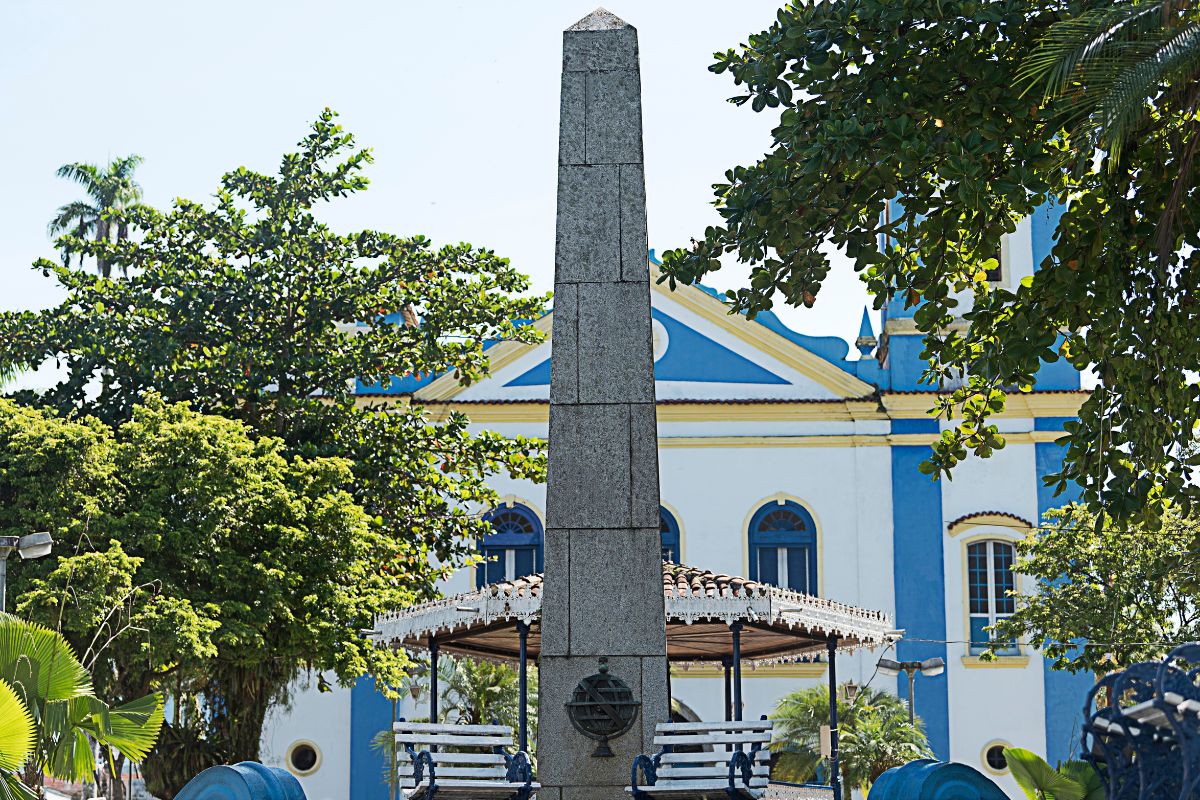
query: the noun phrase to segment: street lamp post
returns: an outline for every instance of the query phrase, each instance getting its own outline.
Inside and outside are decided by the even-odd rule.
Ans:
[[[22,537],[12,536],[0,536],[0,613],[6,612],[6,595],[7,559],[14,550],[25,560],[43,557],[50,553],[53,545],[53,540],[49,532],[36,532]]]
[[[931,677],[944,673],[945,663],[941,657],[934,657],[923,661],[907,661],[899,662],[882,657],[877,663],[878,670],[888,676],[898,676],[901,671],[907,673],[908,683],[908,705],[910,724],[915,722],[915,675],[919,673]]]

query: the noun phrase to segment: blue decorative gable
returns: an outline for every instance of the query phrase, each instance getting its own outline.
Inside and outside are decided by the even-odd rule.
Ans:
[[[652,309],[652,316],[655,322],[655,378],[660,381],[771,385],[788,385],[788,381],[719,343],[699,333],[658,309]],[[508,387],[549,385],[550,380],[550,360],[546,359],[504,385]]]

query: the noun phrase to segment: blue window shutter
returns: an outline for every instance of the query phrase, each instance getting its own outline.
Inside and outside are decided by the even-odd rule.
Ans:
[[[516,550],[515,555],[515,563],[516,575],[506,577],[515,578],[530,575],[535,572],[535,553],[533,548],[521,548]]]
[[[810,567],[811,562],[809,548],[805,547],[793,547],[787,549],[788,572],[789,588],[802,593],[809,593],[811,590],[809,585]]]
[[[502,548],[486,548],[484,557],[488,558],[487,567],[487,583],[494,583],[502,581],[506,578],[504,573],[505,567],[505,560],[506,551]]]
[[[774,547],[759,547],[757,551],[758,574],[755,578],[760,582],[777,585],[778,581],[778,574],[777,551]]]

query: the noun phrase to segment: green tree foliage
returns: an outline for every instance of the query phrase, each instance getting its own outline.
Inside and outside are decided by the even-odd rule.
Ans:
[[[1051,767],[1046,761],[1030,751],[1019,748],[1004,748],[1004,755],[1013,778],[1029,800],[1105,800],[1106,792],[1099,775],[1091,765],[1081,761],[1070,761],[1059,764],[1057,768]]]
[[[1158,525],[1148,526],[1106,517],[1099,518],[1080,505],[1072,505],[1047,513],[1042,527],[1016,546],[1017,556],[1014,570],[1036,580],[1036,593],[1020,597],[1014,615],[996,625],[993,641],[1025,640],[1055,661],[1055,668],[1104,674],[1140,661],[1161,658],[1171,649],[1170,641],[1180,643],[1200,638],[1200,588],[1198,584],[1200,523],[1171,511]]]
[[[242,422],[199,413],[151,395],[126,423],[113,430],[93,419],[74,420],[0,399],[0,532],[11,533],[36,520],[54,532],[62,557],[19,565],[20,613],[61,628],[84,658],[104,698],[125,702],[160,688],[172,697],[172,711],[160,744],[143,764],[152,793],[167,800],[200,769],[218,763],[257,758],[264,715],[270,704],[286,700],[289,684],[301,669],[331,672],[347,683],[368,671],[397,686],[407,662],[400,652],[371,646],[359,633],[381,612],[413,602],[425,589],[405,571],[410,543],[393,536],[354,500],[354,472],[345,458],[290,456],[282,440],[256,434]]]
[[[520,704],[518,674],[515,668],[506,664],[470,658],[450,658],[446,675],[441,684],[444,690],[439,704],[445,720],[465,724],[502,724],[518,730]],[[536,741],[538,688],[536,667],[531,666],[528,673],[528,723],[531,742]]]
[[[123,241],[129,237],[129,224],[122,213],[141,199],[142,191],[132,175],[142,161],[141,156],[131,155],[111,160],[106,167],[88,163],[68,163],[58,169],[57,175],[74,181],[83,187],[88,196],[88,201],[74,201],[60,207],[48,225],[48,233],[53,236],[69,232],[76,239],[92,238],[98,242]],[[102,255],[97,255],[97,273],[104,277],[111,277],[113,263]],[[62,260],[65,267],[71,259],[71,250],[65,246],[62,250]],[[127,270],[127,266],[122,264],[122,271]],[[84,256],[80,253],[80,264]]]
[[[138,206],[125,212],[134,234],[123,242],[64,236],[59,243],[67,253],[85,253],[129,269],[128,280],[97,278],[42,259],[35,265],[65,288],[67,300],[49,311],[0,314],[0,367],[30,368],[52,359],[65,368],[65,379],[42,395],[20,394],[22,401],[50,405],[63,411],[82,410],[112,424],[126,420],[145,391],[192,403],[195,410],[242,419],[259,432],[282,438],[290,453],[349,457],[356,475],[355,496],[390,534],[408,545],[397,565],[428,593],[441,573],[429,563],[431,554],[449,568],[465,557],[486,526],[465,509],[493,498],[484,478],[501,469],[537,479],[544,469],[536,441],[470,433],[461,414],[431,425],[418,408],[402,407],[383,415],[356,406],[354,380],[387,385],[394,376],[423,375],[449,367],[464,383],[486,372],[485,345],[498,340],[537,341],[540,332],[519,322],[540,314],[545,297],[514,298],[529,281],[494,253],[462,244],[435,249],[422,236],[404,238],[373,230],[337,234],[314,215],[322,203],[363,189],[368,184],[361,171],[371,158],[325,111],[273,178],[242,168],[224,175],[213,209],[180,199],[169,214]],[[402,325],[384,321],[389,313],[406,320]]]
[[[128,238],[68,234],[57,241],[64,254],[101,258],[128,277],[94,276],[42,259],[34,265],[65,289],[66,300],[45,312],[0,313],[0,368],[21,369],[56,360],[65,377],[45,394],[17,393],[20,402],[82,416],[71,422],[7,405],[1,454],[12,466],[0,475],[1,527],[24,531],[52,526],[59,541],[80,544],[73,557],[24,567],[24,609],[73,627],[71,634],[85,651],[99,625],[127,649],[96,661],[97,680],[118,695],[148,683],[171,691],[174,715],[146,771],[157,795],[166,798],[205,765],[257,756],[263,709],[282,698],[300,666],[333,671],[344,681],[370,670],[394,686],[404,656],[370,649],[356,632],[371,625],[375,613],[433,595],[437,580],[472,556],[474,541],[491,530],[477,512],[497,501],[486,481],[499,472],[539,481],[545,470],[539,441],[472,432],[460,413],[434,423],[419,408],[401,405],[379,414],[355,395],[355,378],[369,385],[446,369],[464,384],[486,373],[485,347],[498,340],[537,341],[540,333],[521,322],[541,313],[546,297],[519,297],[529,282],[496,254],[466,244],[435,248],[425,239],[375,231],[335,232],[316,217],[324,203],[364,189],[369,158],[326,110],[273,177],[241,168],[225,175],[211,207],[179,199],[169,213],[135,205],[123,210]],[[91,598],[88,611],[65,607],[75,597]],[[163,404],[187,400],[192,410]]]
[[[1094,368],[1101,384],[1067,428],[1068,446],[1062,472],[1047,479],[1060,490],[1072,480],[1082,487],[1084,501],[1118,516],[1195,498],[1199,489],[1188,479],[1198,460],[1186,447],[1200,418],[1200,389],[1190,375],[1200,357],[1198,284],[1200,280],[1200,196],[1196,195],[1194,84],[1184,71],[1164,68],[1141,86],[1140,110],[1122,129],[1120,155],[1095,149],[1109,141],[1070,124],[1077,100],[1101,96],[1078,82],[1111,65],[1102,58],[1089,73],[1069,70],[1064,91],[1023,94],[1041,45],[1057,24],[1084,10],[1114,6],[1112,0],[816,0],[783,8],[772,25],[738,49],[717,54],[713,72],[730,74],[740,89],[733,102],[780,114],[771,149],[758,163],[732,168],[714,189],[723,224],[708,228],[702,241],[665,257],[667,279],[690,283],[719,268],[727,253],[752,266],[748,285],[728,294],[733,310],[752,314],[777,302],[811,306],[829,272],[829,242],[847,254],[881,305],[894,296],[915,307],[915,324],[925,334],[926,380],[935,387],[959,385],[938,403],[939,414],[959,416],[959,424],[936,444],[928,471],[945,474],[970,452],[986,456],[1004,443],[990,416],[1004,408],[1007,392],[1031,390],[1041,364],[1064,359],[1077,369]],[[1009,288],[989,285],[984,271],[1019,220],[1047,203],[1064,207],[1052,253],[1032,276]],[[1176,231],[1165,254],[1153,246],[1164,209],[1178,206]],[[960,292],[971,296],[967,331],[952,326]],[[884,206],[898,196],[904,201],[888,215]]]
[[[909,723],[907,706],[898,698],[888,692],[862,687],[852,702],[838,699],[839,739],[839,760],[845,799],[849,799],[854,788],[866,791],[885,770],[931,755],[921,721]],[[775,735],[771,748],[776,759],[772,774],[779,779],[797,782],[811,782],[823,760],[820,751],[821,727],[829,724],[829,691],[826,685],[794,691],[782,698],[771,717],[775,722]]]
[[[163,699],[153,692],[113,707],[96,697],[87,671],[63,636],[54,630],[5,614],[0,614],[0,702],[4,706],[0,726],[4,731],[3,761],[0,765],[0,795],[7,800],[18,800],[39,795],[43,774],[70,781],[89,780],[97,768],[95,743],[110,757],[115,752],[139,760],[145,757],[157,738],[163,723]]]

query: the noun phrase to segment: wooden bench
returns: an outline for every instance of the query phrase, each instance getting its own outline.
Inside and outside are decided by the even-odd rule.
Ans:
[[[757,800],[763,796],[769,783],[770,754],[767,748],[772,736],[772,721],[659,723],[656,727],[654,744],[662,748],[655,756],[641,755],[634,761],[630,785],[626,790],[637,800],[652,798],[684,798],[702,800]]]
[[[412,723],[401,720],[393,725],[397,749],[404,748],[398,756],[400,787],[406,800],[433,800],[439,796],[504,800],[528,800],[540,787],[533,779],[532,764],[527,753],[509,754],[503,749],[513,744],[511,729],[502,725],[472,725]]]

